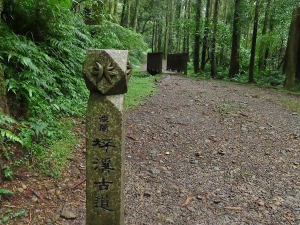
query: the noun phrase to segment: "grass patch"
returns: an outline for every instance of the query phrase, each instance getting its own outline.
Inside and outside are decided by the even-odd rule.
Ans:
[[[134,71],[132,76],[129,82],[129,89],[127,94],[126,95],[126,109],[128,109],[136,107],[145,101],[146,97],[157,92],[157,87],[154,83],[155,79],[157,79],[161,77],[160,75],[155,76],[151,76],[145,71]]]
[[[278,99],[279,102],[288,108],[292,111],[299,113],[300,113],[300,102],[293,100],[280,99],[279,101]]]
[[[69,158],[72,158],[73,154],[72,148],[78,143],[79,138],[77,138],[75,133],[72,132],[72,122],[68,121],[65,121],[65,125],[61,128],[63,129],[62,135],[60,140],[56,141],[48,148],[43,148],[43,153],[35,157],[35,166],[38,167],[40,172],[46,175],[58,178],[64,170],[69,164]]]

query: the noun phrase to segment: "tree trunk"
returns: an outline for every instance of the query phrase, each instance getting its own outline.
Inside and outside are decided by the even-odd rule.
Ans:
[[[180,52],[181,36],[181,23],[178,23],[177,28],[177,39],[176,48],[176,52]],[[177,7],[177,14],[176,16],[178,21],[180,21],[181,16],[182,0],[179,0]]]
[[[298,48],[297,61],[296,65],[297,64],[295,77],[295,81],[298,83],[300,83],[300,35],[299,33]]]
[[[152,54],[155,50],[154,48],[155,44],[155,21],[153,21],[152,30]]]
[[[223,12],[223,19],[225,24],[227,25],[227,21],[228,23],[227,18],[227,13],[228,3],[229,5],[228,1],[224,1]]]
[[[113,9],[112,0],[109,0],[109,15],[111,19],[112,17],[113,10],[111,9]]]
[[[141,0],[136,0],[135,9],[133,19],[133,23],[132,27],[134,32],[136,32],[137,24],[138,11],[139,5],[139,1]]]
[[[168,50],[169,38],[169,18],[170,12],[169,14],[170,4],[170,0],[167,0],[167,4],[166,17],[165,15],[166,19],[166,26],[165,30],[164,45],[164,59],[167,59]]]
[[[199,66],[199,61],[200,43],[200,29],[201,11],[202,7],[201,6],[202,1],[201,0],[197,0],[196,7],[196,14],[195,21],[196,21],[194,45],[194,58],[193,56],[194,72],[197,73],[198,73],[200,69]]]
[[[126,23],[126,16],[125,12],[127,3],[128,0],[123,0],[122,12],[121,17],[121,21],[120,25],[123,27],[125,27]]]
[[[206,60],[206,55],[208,44],[208,39],[209,27],[209,23],[210,7],[210,0],[207,0],[206,9],[206,17],[204,33],[204,37],[202,51],[202,55],[201,68],[202,72],[205,68]]]
[[[263,70],[265,69],[265,65],[264,60],[265,62],[266,48],[265,49],[266,44],[265,41],[262,41],[260,46],[259,55],[259,61],[258,66],[259,70]],[[268,2],[265,11],[265,17],[264,24],[262,32],[262,37],[266,35],[267,31],[268,24],[269,20],[269,10],[271,2],[271,0],[268,0]]]
[[[258,19],[259,1],[256,1],[255,12],[254,22],[252,38],[251,56],[250,59],[249,77],[249,83],[254,83],[254,69],[255,59],[256,45],[257,37],[258,23]]]
[[[157,46],[158,44],[157,48],[158,52],[161,52],[162,50],[162,32],[163,32],[162,30],[163,28],[161,23],[159,21],[158,26],[157,41]]]
[[[231,52],[231,56],[229,73],[229,77],[232,78],[239,74],[239,58],[240,38],[240,27],[239,29],[240,23],[240,16],[241,0],[235,0],[235,8],[233,26],[232,43]]]
[[[295,81],[296,70],[298,66],[297,65],[297,60],[299,64],[300,63],[300,59],[297,59],[299,43],[300,29],[300,6],[296,8],[295,8],[293,12],[293,17],[290,26],[289,36],[286,50],[283,68],[283,72],[286,76],[285,77],[284,88],[290,90],[294,87]]]
[[[189,53],[190,49],[190,23],[188,24],[187,37],[187,47],[188,59],[189,61],[189,55],[190,57]],[[191,0],[188,0],[188,21],[190,21],[191,17]]]
[[[267,66],[267,61],[269,57],[270,48],[269,45],[268,45],[265,52],[264,59],[264,63],[263,68],[266,68]],[[274,20],[272,17],[270,20],[269,29],[270,34],[273,30],[274,28]]]
[[[173,46],[173,29],[172,27],[174,20],[173,10],[174,0],[170,0],[170,6],[169,10],[170,14],[169,27],[169,36],[168,40],[169,38],[168,48],[170,49],[169,52],[172,52]]]
[[[155,24],[155,31],[154,46],[154,52],[157,52],[158,48],[158,22],[156,19]]]
[[[117,21],[117,13],[118,9],[117,11],[118,5],[118,0],[114,0],[114,9],[113,13],[114,17],[114,20]]]
[[[9,110],[7,102],[6,89],[6,84],[4,74],[3,68],[1,64],[0,65],[0,112],[4,113],[9,114]],[[0,16],[1,14],[3,9],[2,4],[2,0],[0,0]],[[1,25],[2,21],[0,18],[0,23]],[[0,157],[1,159],[1,155]]]
[[[188,4],[188,0],[185,0],[184,5],[184,25],[183,32],[184,30],[183,34],[184,38],[183,39],[183,52],[187,52],[186,45],[187,47],[187,42],[186,44],[187,38],[187,26],[186,24],[188,11],[187,10]]]
[[[211,59],[211,77],[214,78],[215,78],[216,72],[216,62],[215,58],[216,52],[216,37],[217,33],[218,15],[218,10],[219,0],[215,0],[214,13],[213,21],[214,25],[213,35],[212,42]]]
[[[127,4],[126,9],[127,9],[126,14],[126,27],[129,28],[130,26],[130,0],[127,0]]]

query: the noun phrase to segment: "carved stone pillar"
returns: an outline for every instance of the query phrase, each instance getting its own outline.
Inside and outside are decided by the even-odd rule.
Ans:
[[[88,104],[86,116],[86,136],[87,158],[86,168],[87,172],[87,198],[86,202],[87,208],[87,225],[124,225],[124,157],[125,153],[124,144],[125,135],[124,126],[125,122],[124,115],[124,95],[127,91],[127,85],[131,72],[131,68],[128,59],[128,51],[122,50],[88,50],[83,67],[83,73],[87,87],[91,92]]]

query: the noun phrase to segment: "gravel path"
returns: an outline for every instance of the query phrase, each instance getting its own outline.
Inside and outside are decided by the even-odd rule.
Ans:
[[[237,224],[300,224],[300,180],[299,176],[300,160],[300,115],[289,110],[279,102],[300,101],[299,97],[280,93],[272,89],[266,89],[250,86],[214,81],[204,81],[171,75],[167,75],[158,82],[159,93],[153,96],[142,106],[137,109],[129,111],[127,117],[127,124],[125,204],[125,213],[126,225],[158,225],[162,224],[193,225],[208,224],[217,225],[226,224],[230,225]]]
[[[285,224],[300,225],[300,178],[299,174],[300,162],[300,115],[289,110],[282,103],[300,102],[300,97],[293,96],[274,90],[217,81],[204,81],[173,75],[166,75],[157,82],[159,89],[158,93],[149,98],[145,104],[127,113],[126,136],[125,225],[162,225],[166,224],[187,225],[223,225],[263,224],[274,225]],[[85,225],[85,121],[79,121],[74,129],[81,141],[74,147],[74,157],[70,160],[70,164],[60,179],[49,178],[21,166],[16,172],[14,181],[0,181],[0,188],[13,190],[16,194],[9,196],[2,196],[0,203],[0,225],[4,215],[10,219],[4,225],[52,225]],[[24,210],[24,216],[12,216]]]

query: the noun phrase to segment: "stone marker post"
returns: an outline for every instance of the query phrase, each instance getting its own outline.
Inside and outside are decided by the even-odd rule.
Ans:
[[[86,146],[87,150],[86,161],[87,180],[86,197],[86,225],[122,225],[124,222],[124,201],[123,197],[124,181],[124,95],[127,91],[127,86],[131,71],[130,63],[128,61],[128,51],[124,50],[100,50],[88,50],[83,67],[83,74],[87,88],[91,91],[86,114]]]

